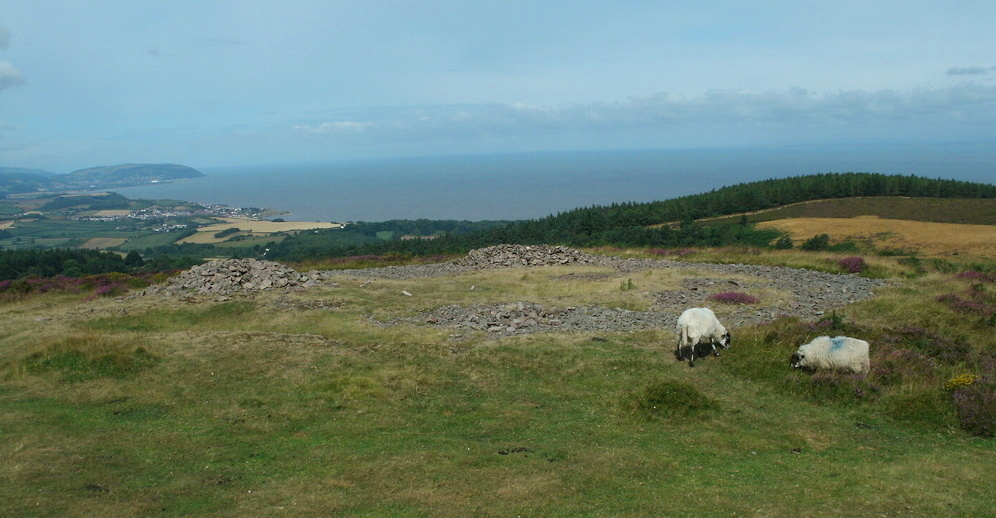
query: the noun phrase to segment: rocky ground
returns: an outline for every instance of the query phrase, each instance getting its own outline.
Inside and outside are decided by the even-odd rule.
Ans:
[[[149,287],[137,295],[184,296],[208,295],[222,301],[243,294],[266,290],[302,290],[321,285],[334,285],[333,279],[342,277],[360,279],[403,279],[452,275],[481,269],[518,268],[559,265],[590,265],[612,268],[623,273],[633,273],[652,268],[693,270],[697,273],[684,278],[681,288],[653,293],[654,303],[649,311],[640,311],[594,306],[557,307],[518,301],[499,304],[462,306],[445,305],[423,314],[390,322],[384,325],[408,324],[437,326],[462,331],[478,330],[503,335],[528,333],[553,329],[588,332],[628,331],[648,328],[671,329],[682,310],[691,307],[713,305],[706,298],[712,294],[732,291],[749,293],[771,288],[791,295],[776,303],[726,305],[719,311],[725,324],[730,328],[771,320],[787,314],[806,320],[819,319],[834,309],[870,297],[883,282],[854,275],[838,275],[793,268],[736,264],[689,263],[649,259],[627,259],[589,254],[565,247],[543,246],[499,245],[470,252],[466,257],[446,263],[337,271],[313,271],[301,273],[273,261],[245,260],[213,261],[186,271],[162,285]]]

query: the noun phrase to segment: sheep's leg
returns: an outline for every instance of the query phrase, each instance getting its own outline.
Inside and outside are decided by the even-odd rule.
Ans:
[[[695,345],[690,346],[690,354],[689,365],[690,367],[694,367],[695,354]]]
[[[717,345],[715,341],[711,341],[712,354],[717,357],[721,355],[717,347]]]

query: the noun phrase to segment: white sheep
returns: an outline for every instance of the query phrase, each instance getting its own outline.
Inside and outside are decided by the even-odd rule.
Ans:
[[[869,345],[866,341],[854,338],[842,336],[831,338],[827,336],[819,336],[809,343],[800,346],[796,352],[791,356],[790,365],[794,368],[805,368],[809,369],[867,374],[870,370]]]
[[[690,351],[689,367],[693,367],[696,353],[696,345],[707,344],[711,346],[712,355],[719,356],[717,345],[727,349],[731,343],[731,336],[717,318],[713,311],[708,308],[691,308],[684,311],[677,320],[676,330],[679,336],[677,348],[675,352],[678,359],[683,360],[682,350],[687,346]]]

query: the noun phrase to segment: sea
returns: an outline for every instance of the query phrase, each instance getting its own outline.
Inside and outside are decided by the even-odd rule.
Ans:
[[[989,183],[996,182],[996,144],[953,144],[949,145],[855,146],[600,151],[445,156],[333,161],[319,163],[199,168],[206,176],[178,182],[114,189],[128,198],[167,199],[242,207],[266,208],[286,212],[279,216],[288,221],[345,222],[407,219],[462,220],[466,221],[535,219],[578,208],[629,202],[651,202],[706,192],[730,185],[768,179],[823,173],[858,172],[911,175]]]

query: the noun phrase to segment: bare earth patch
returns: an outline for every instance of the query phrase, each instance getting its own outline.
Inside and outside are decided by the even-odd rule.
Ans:
[[[961,255],[990,257],[996,254],[996,226],[923,222],[874,218],[793,218],[757,224],[761,228],[774,228],[787,232],[793,240],[802,241],[819,234],[828,234],[833,242],[838,242],[850,239],[871,241],[875,246],[902,249],[915,249],[924,255],[935,256]]]

